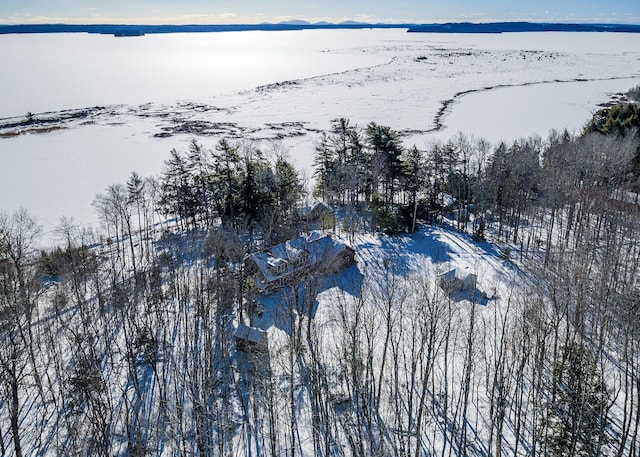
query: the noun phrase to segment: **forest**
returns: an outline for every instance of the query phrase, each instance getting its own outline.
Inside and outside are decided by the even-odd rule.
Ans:
[[[553,131],[547,138],[531,137],[496,145],[460,134],[450,141],[406,148],[396,130],[376,123],[360,126],[339,118],[315,145],[313,189],[278,146],[220,138],[211,149],[193,140],[186,151],[172,150],[160,177],[143,177],[133,172],[125,183],[110,185],[93,203],[101,222],[99,230],[88,230],[64,218],[58,226],[59,245],[43,248],[39,223],[25,210],[0,215],[0,455],[191,456],[574,456],[631,456],[640,454],[640,139],[639,104],[632,102],[599,110],[580,133]],[[255,296],[243,264],[246,256],[315,230],[334,234],[354,246],[358,263],[338,273],[301,275],[292,284],[269,296]],[[397,246],[405,260],[413,253],[402,247],[437,234],[490,253],[472,258],[482,271],[486,256],[505,275],[491,279],[492,296],[459,298],[439,285],[435,268],[401,268],[392,256],[376,259],[375,244]],[[249,350],[237,347],[234,333],[239,324],[254,325],[254,313],[277,310],[277,329],[267,329],[269,344]],[[304,214],[313,201],[321,201],[333,210],[332,218],[314,220]]]

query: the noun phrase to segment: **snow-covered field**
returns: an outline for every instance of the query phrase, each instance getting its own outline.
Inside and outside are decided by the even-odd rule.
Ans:
[[[0,209],[9,211],[25,206],[50,230],[64,214],[85,225],[97,219],[90,205],[95,195],[114,182],[123,182],[133,170],[143,175],[159,174],[171,148],[184,149],[193,137],[210,148],[222,137],[278,140],[288,149],[295,164],[310,176],[314,145],[320,131],[328,129],[335,118],[347,117],[360,126],[374,120],[402,132],[408,145],[424,146],[429,140],[449,138],[459,131],[497,141],[532,134],[544,135],[552,128],[579,129],[598,105],[640,83],[640,34],[536,33],[490,35],[450,35],[410,34],[402,30],[369,30],[257,32],[163,35],[127,38],[87,35],[33,35],[0,37],[3,65],[0,80]],[[97,107],[80,116],[63,118],[62,111]],[[33,112],[36,123],[19,126]]]

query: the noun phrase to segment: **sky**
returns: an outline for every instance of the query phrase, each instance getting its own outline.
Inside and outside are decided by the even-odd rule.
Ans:
[[[503,21],[615,23],[640,24],[640,0],[634,0],[397,0],[393,1],[365,0],[326,0],[320,1],[298,0],[73,0],[0,0],[0,24],[48,23],[70,23],[187,24],[249,24],[295,20],[339,22],[347,20],[375,23],[381,22],[390,23],[480,22]]]

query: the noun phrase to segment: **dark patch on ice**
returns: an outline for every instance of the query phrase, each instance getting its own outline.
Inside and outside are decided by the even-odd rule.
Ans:
[[[175,125],[162,127],[162,132],[154,134],[155,137],[169,137],[178,134],[184,134],[204,136],[226,135],[234,137],[239,137],[245,131],[235,123],[217,122],[213,122],[198,120],[184,121],[178,120]]]
[[[290,87],[299,85],[301,81],[297,80],[285,80],[287,81],[278,82],[264,85],[256,87],[256,91],[259,92],[271,91],[273,90],[290,88]]]
[[[29,112],[23,116],[13,117],[0,119],[0,137],[7,138],[29,133],[48,133],[69,127],[67,126],[74,122],[82,123],[87,122],[91,122],[95,117],[99,116],[105,112],[105,107],[99,107],[76,109],[65,110],[54,112],[33,113]]]

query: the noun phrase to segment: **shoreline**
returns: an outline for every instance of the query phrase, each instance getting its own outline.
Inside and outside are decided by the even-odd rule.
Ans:
[[[371,23],[348,21],[337,23],[310,23],[306,21],[289,21],[291,22],[250,24],[186,24],[182,25],[128,24],[0,24],[0,34],[65,33],[84,33],[110,35],[117,37],[140,37],[151,34],[188,33],[209,33],[255,31],[288,31],[311,30],[406,29],[408,33],[463,34],[487,34],[545,32],[594,32],[617,33],[640,33],[640,24],[578,23],[508,22],[476,23],[467,22],[422,24],[406,22],[400,23]]]
[[[583,83],[603,81],[615,81],[629,79],[635,79],[640,78],[640,74],[636,76],[627,76],[604,78],[579,78],[563,80],[551,80],[537,81],[515,84],[500,84],[477,89],[473,89],[457,92],[452,98],[442,101],[442,106],[438,111],[434,118],[434,127],[424,133],[429,133],[440,132],[446,127],[443,120],[450,113],[451,106],[457,103],[458,101],[466,96],[506,88],[528,87],[532,86],[554,84],[577,83]],[[611,105],[611,101],[598,105],[599,107],[607,107]]]

